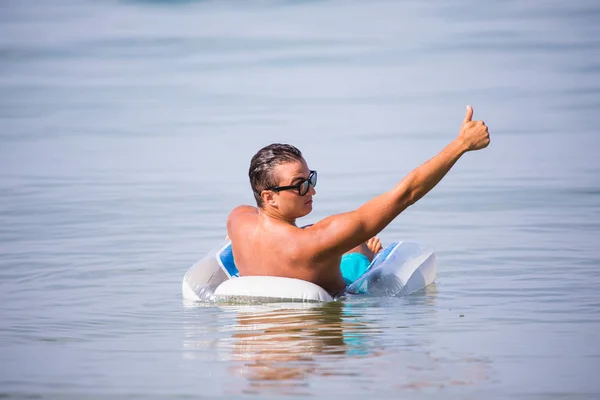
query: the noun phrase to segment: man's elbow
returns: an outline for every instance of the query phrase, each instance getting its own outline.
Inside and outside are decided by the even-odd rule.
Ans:
[[[396,189],[397,191],[395,197],[398,214],[402,211],[415,203],[420,198],[417,190],[413,184],[412,186],[410,180],[406,181],[405,179]]]
[[[417,192],[416,190],[410,190],[406,195],[406,197],[407,198],[403,199],[403,209],[405,209],[411,206],[417,202],[421,197]]]

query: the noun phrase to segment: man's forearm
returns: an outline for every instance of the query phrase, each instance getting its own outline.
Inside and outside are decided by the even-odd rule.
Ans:
[[[409,173],[395,188],[398,206],[402,210],[413,204],[420,199],[438,184],[441,180],[450,170],[458,160],[468,149],[461,140],[457,138],[449,144],[437,155]]]
[[[393,189],[367,202],[356,211],[356,217],[361,221],[360,238],[369,237],[378,233],[403,211],[408,207],[413,204],[434,188],[449,171],[456,162],[467,150],[461,140],[457,139],[448,145],[434,157],[412,171]]]

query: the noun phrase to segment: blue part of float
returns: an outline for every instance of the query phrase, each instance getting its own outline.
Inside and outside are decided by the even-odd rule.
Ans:
[[[380,251],[373,260],[365,272],[365,273],[383,263],[396,248],[399,244],[401,242],[393,242]]]
[[[433,252],[417,243],[409,242],[396,242],[383,249],[363,275],[347,287],[346,293],[355,294],[365,294],[383,297],[394,297],[407,295],[422,289],[435,280],[436,274],[436,258]]]
[[[235,263],[233,255],[232,246],[231,242],[229,242],[219,250],[216,256],[219,263],[223,269],[229,277],[239,277],[239,272]]]

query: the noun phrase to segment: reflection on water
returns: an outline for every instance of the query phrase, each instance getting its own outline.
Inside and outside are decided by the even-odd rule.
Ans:
[[[323,363],[323,358],[343,359],[344,355],[360,355],[364,357],[373,357],[378,355],[371,338],[382,332],[376,327],[364,322],[351,313],[350,308],[342,302],[338,301],[318,306],[291,308],[286,307],[272,310],[245,309],[241,307],[236,309],[236,324],[231,338],[224,339],[221,344],[221,351],[229,353],[232,361],[236,361],[230,371],[233,376],[246,378],[249,386],[242,391],[252,393],[262,393],[269,388],[277,392],[302,390],[312,375],[328,376],[336,374],[335,363]]]
[[[238,313],[236,331],[233,335],[231,349],[234,360],[243,362],[241,366],[232,368],[231,373],[236,376],[243,376],[247,378],[251,388],[260,393],[260,389],[271,386],[290,387],[303,386],[307,375],[320,373],[318,364],[315,359],[317,355],[327,352],[342,355],[345,351],[341,321],[341,306],[336,302],[334,307],[317,308],[304,311],[294,310],[284,310],[262,313]]]
[[[297,303],[254,305],[214,305],[185,303],[191,313],[184,326],[184,359],[201,359],[205,351],[217,353],[217,361],[226,363],[226,392],[230,395],[246,394],[305,395],[316,393],[313,384],[324,378],[329,381],[347,382],[347,380],[388,382],[377,388],[364,386],[365,394],[397,390],[471,386],[489,380],[491,375],[490,362],[480,357],[440,353],[436,351],[442,341],[437,331],[437,323],[440,319],[436,284],[431,284],[424,290],[404,298],[380,298],[352,295],[342,300],[318,305]],[[455,322],[465,315],[454,315]],[[398,310],[397,315],[390,314],[388,310]]]

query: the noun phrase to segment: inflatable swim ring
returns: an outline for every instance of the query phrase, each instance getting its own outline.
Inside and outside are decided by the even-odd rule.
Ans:
[[[197,262],[185,273],[182,284],[183,299],[195,301],[239,302],[248,303],[281,302],[324,302],[334,300],[330,294],[318,285],[298,279],[268,276],[254,276],[240,277],[234,261],[230,240]],[[346,288],[345,294],[365,294],[375,296],[404,296],[420,290],[434,281],[436,274],[436,259],[434,253],[419,244],[411,242],[394,242],[379,252],[363,275]]]

